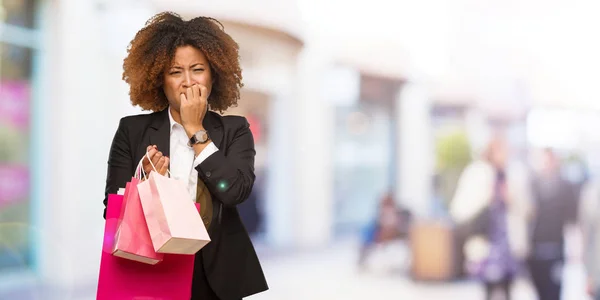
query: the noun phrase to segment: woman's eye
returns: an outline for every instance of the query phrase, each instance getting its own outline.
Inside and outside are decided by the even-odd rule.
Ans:
[[[204,71],[204,69],[196,69],[193,71],[197,72]]]

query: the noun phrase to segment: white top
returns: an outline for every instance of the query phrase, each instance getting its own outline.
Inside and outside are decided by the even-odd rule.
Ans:
[[[207,145],[197,157],[194,157],[194,149],[188,145],[189,138],[188,138],[183,126],[175,121],[172,116],[169,107],[168,112],[170,124],[170,169],[171,177],[186,183],[190,197],[194,201],[196,201],[198,174],[196,167],[211,155],[219,150],[212,141]]]

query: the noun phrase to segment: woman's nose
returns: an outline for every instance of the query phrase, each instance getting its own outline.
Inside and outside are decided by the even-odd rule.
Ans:
[[[188,88],[195,84],[195,82],[193,80],[191,75],[187,72],[185,72],[185,74],[183,86],[186,88]]]

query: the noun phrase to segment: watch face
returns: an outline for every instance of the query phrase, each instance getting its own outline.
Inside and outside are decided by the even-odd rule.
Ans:
[[[207,133],[205,131],[201,131],[195,134],[196,138],[200,143],[203,143],[207,141],[208,137]]]

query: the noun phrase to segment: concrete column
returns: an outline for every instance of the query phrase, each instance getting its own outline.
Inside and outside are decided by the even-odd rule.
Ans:
[[[49,109],[43,111],[45,124],[38,126],[45,144],[37,153],[43,163],[38,171],[43,181],[44,190],[37,199],[40,217],[37,226],[40,239],[38,257],[40,275],[47,284],[62,290],[72,289],[81,281],[88,280],[97,272],[102,234],[101,202],[103,194],[102,174],[107,168],[101,164],[106,161],[106,153],[102,158],[100,149],[105,149],[104,142],[96,139],[101,128],[94,124],[103,114],[103,92],[106,85],[100,72],[94,38],[87,33],[94,31],[93,24],[86,20],[94,19],[94,5],[78,1],[61,1],[53,4],[50,13],[55,22],[48,34],[44,49],[51,53],[41,71],[49,89],[40,102]]]
[[[293,104],[294,98],[290,95],[281,94],[273,96],[269,125],[267,169],[267,184],[265,204],[266,234],[267,243],[273,247],[288,247],[294,244],[295,239],[294,232],[296,195],[294,189],[294,183],[297,177],[294,168],[294,148],[295,138],[293,134],[294,116]]]
[[[397,175],[396,194],[400,198],[403,205],[410,209],[417,215],[423,215],[428,212],[431,204],[432,189],[431,185],[434,163],[434,150],[433,139],[430,121],[430,102],[424,88],[417,84],[408,82],[403,88],[397,99],[396,112],[396,120],[399,143],[399,156],[397,162]]]
[[[274,96],[269,130],[268,187],[266,203],[267,227],[267,240],[272,247],[312,247],[322,245],[331,239],[333,220],[332,203],[333,167],[332,163],[333,133],[333,107],[322,95],[322,85],[317,74],[322,74],[326,67],[326,61],[313,49],[304,49],[300,55],[296,71],[291,80],[295,83],[289,87],[289,93],[279,93]]]
[[[104,225],[102,215],[104,191],[109,147],[120,118],[137,109],[129,109],[127,90],[121,79],[121,67],[123,56],[116,55],[106,47],[111,41],[106,39],[104,23],[89,21],[101,19],[108,7],[95,2],[63,0],[46,3],[49,27],[45,29],[41,70],[39,76],[40,86],[47,90],[36,93],[43,108],[39,110],[40,122],[36,126],[40,146],[36,151],[35,160],[40,162],[36,171],[40,184],[36,193],[35,229],[38,239],[36,258],[39,274],[44,282],[62,291],[67,299],[72,289],[95,284],[98,274]],[[139,28],[142,24],[128,24]]]
[[[301,247],[312,247],[322,245],[330,241],[333,233],[333,155],[334,113],[332,101],[325,97],[323,80],[319,74],[325,74],[328,69],[328,60],[323,54],[323,50],[307,44],[299,56],[298,67],[298,84],[296,92],[298,96],[294,101],[295,126],[294,145],[294,157],[296,173],[294,207],[297,220],[296,226],[297,245]]]

